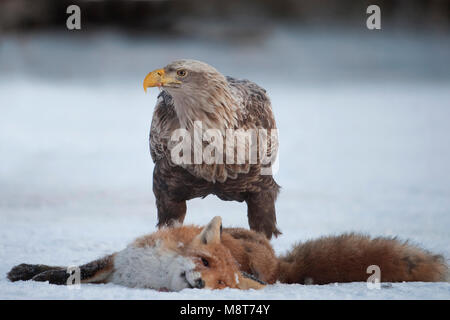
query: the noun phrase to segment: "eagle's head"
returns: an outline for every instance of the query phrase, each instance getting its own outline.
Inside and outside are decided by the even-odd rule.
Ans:
[[[154,70],[147,75],[144,80],[144,90],[146,91],[148,87],[162,87],[170,93],[184,92],[187,90],[192,90],[196,91],[205,89],[205,85],[210,81],[227,83],[223,75],[211,66],[203,62],[195,60],[177,60],[160,69]]]
[[[160,69],[157,69],[151,72],[145,77],[143,85],[145,91],[150,87],[158,87],[170,94],[178,117],[182,126],[187,128],[191,128],[194,121],[202,121],[205,127],[221,129],[233,127],[236,123],[236,114],[237,102],[225,77],[213,67],[203,62],[195,60],[177,60]]]

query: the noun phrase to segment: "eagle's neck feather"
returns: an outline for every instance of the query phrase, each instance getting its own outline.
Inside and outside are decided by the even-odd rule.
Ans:
[[[222,86],[209,87],[204,90],[197,90],[191,94],[177,91],[170,93],[172,97],[172,102],[181,127],[190,130],[194,128],[194,122],[201,121],[203,129],[218,129],[224,134],[227,129],[233,129],[237,128],[238,120],[239,116],[238,111],[238,103],[231,93],[229,87]]]

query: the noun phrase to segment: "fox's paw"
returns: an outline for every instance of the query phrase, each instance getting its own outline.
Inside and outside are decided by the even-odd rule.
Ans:
[[[9,280],[13,282],[22,280],[24,281],[32,279],[34,276],[44,271],[46,266],[42,265],[25,264],[21,264],[14,267],[8,272],[7,277]]]

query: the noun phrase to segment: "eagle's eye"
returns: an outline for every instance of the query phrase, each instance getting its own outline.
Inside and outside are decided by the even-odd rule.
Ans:
[[[186,70],[182,69],[178,70],[176,71],[178,72],[176,72],[178,76],[182,77],[186,76],[187,73]]]

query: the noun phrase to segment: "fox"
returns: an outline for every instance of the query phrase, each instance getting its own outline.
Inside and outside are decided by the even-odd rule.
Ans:
[[[367,281],[368,276],[367,267],[374,265],[378,266],[380,271],[379,282],[407,282],[412,281],[435,282],[449,282],[449,268],[443,256],[432,253],[408,242],[389,237],[372,238],[366,235],[354,233],[347,233],[335,236],[325,236],[317,239],[295,244],[292,249],[285,254],[277,255],[265,235],[255,231],[239,228],[222,228],[222,219],[217,215],[204,227],[193,225],[180,225],[162,228],[151,234],[140,237],[135,240],[124,249],[78,267],[80,283],[110,283],[135,288],[146,288],[164,291],[179,291],[187,288],[210,289],[234,288],[244,290],[261,289],[268,285],[277,283],[294,284],[321,284]],[[10,281],[29,280],[45,282],[58,285],[71,284],[70,273],[66,267],[37,264],[21,264],[14,267],[8,272],[7,277]]]

